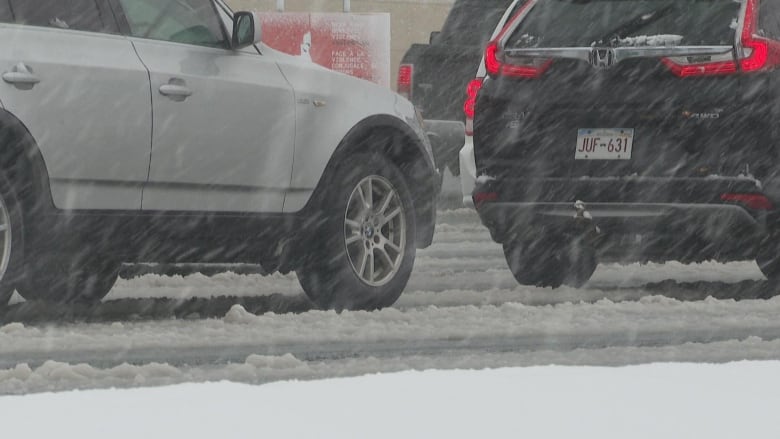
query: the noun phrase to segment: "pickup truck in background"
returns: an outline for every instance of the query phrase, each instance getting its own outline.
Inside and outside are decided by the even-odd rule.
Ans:
[[[428,135],[431,140],[437,168],[442,172],[447,169],[457,177],[460,172],[458,158],[459,151],[464,144],[464,117],[463,108],[466,86],[473,78],[492,32],[512,0],[456,0],[440,32],[431,32],[430,44],[413,44],[402,58],[398,74],[398,92],[409,99],[422,114]]]

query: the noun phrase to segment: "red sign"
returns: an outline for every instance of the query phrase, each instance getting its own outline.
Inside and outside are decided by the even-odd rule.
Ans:
[[[261,13],[263,43],[274,49],[293,55],[300,56],[327,68],[390,87],[390,17],[388,13],[366,14],[277,13]]]

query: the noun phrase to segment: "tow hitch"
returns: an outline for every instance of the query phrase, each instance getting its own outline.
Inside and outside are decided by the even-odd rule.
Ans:
[[[601,231],[595,223],[591,214],[587,210],[586,204],[582,201],[578,200],[574,204],[575,213],[573,230],[574,240],[581,240],[590,244],[594,243],[601,233]]]

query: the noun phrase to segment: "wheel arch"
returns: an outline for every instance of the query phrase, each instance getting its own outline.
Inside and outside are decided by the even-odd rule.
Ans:
[[[42,209],[53,209],[54,205],[51,193],[47,168],[44,159],[37,142],[24,124],[15,115],[4,109],[0,109],[0,167],[17,190],[20,198],[29,213]]]
[[[397,166],[406,177],[415,207],[417,230],[416,243],[418,248],[426,248],[432,243],[436,211],[436,195],[438,191],[435,166],[430,157],[426,152],[426,147],[411,128],[405,122],[388,115],[375,115],[364,119],[354,126],[341,141],[329,160],[312,196],[303,211],[310,212],[317,211],[326,198],[326,189],[337,174],[338,168],[349,162],[349,156],[359,153],[379,152]]]

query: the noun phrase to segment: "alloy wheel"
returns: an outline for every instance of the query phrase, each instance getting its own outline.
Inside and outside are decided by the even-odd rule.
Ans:
[[[400,269],[405,253],[407,227],[404,209],[398,192],[388,180],[380,176],[372,175],[361,180],[350,195],[345,215],[344,242],[352,268],[361,281],[370,286],[379,287],[389,283]]]

